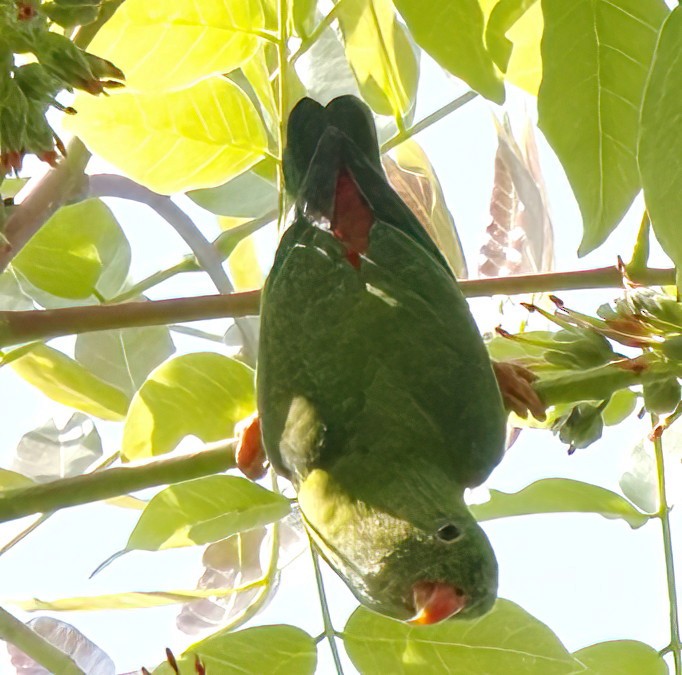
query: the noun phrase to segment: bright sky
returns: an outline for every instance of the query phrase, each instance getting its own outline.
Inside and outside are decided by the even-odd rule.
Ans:
[[[509,598],[549,625],[571,651],[599,641],[621,638],[639,639],[661,649],[668,641],[668,614],[662,542],[657,521],[635,532],[621,521],[608,521],[596,515],[551,515],[507,519],[484,525],[497,553],[501,571],[500,596]],[[99,563],[123,547],[139,513],[102,504],[62,512],[0,559],[3,598],[50,598],[131,590],[191,589],[202,572],[199,550],[183,549],[151,554],[138,552],[124,556],[91,581],[87,578]],[[470,270],[474,270],[488,215],[496,142],[493,105],[479,98],[423,133],[417,139],[435,166],[462,239]],[[633,416],[617,428],[606,430],[602,441],[569,457],[564,446],[548,432],[525,431],[487,483],[488,488],[515,491],[539,478],[554,476],[575,478],[618,490],[618,481],[632,446],[647,433],[647,425]],[[118,673],[157,665],[168,645],[178,653],[193,640],[175,629],[176,607],[149,610],[60,614],[55,616],[76,626],[115,660]],[[641,204],[629,215],[627,225],[603,247],[579,262],[574,255],[580,239],[580,216],[563,173],[542,139],[538,137],[555,230],[558,269],[565,270],[614,264],[617,253],[628,259],[641,213]],[[109,200],[132,243],[135,280],[176,261],[185,250],[169,227],[146,208]],[[310,562],[307,553],[286,569],[276,598],[254,623],[293,622],[316,636],[323,629]],[[13,393],[0,412],[3,435],[0,463],[8,467],[20,436],[65,409],[44,398],[6,368],[0,370],[0,387]],[[424,58],[425,84],[421,91],[417,120],[464,92]],[[356,603],[342,583],[331,573],[326,575],[336,627],[340,630]],[[566,303],[590,314],[617,295],[615,291],[561,293]],[[170,296],[214,291],[208,282],[192,276],[170,281],[158,292]],[[479,300],[471,305],[486,331],[499,322],[494,300]],[[523,125],[524,96],[511,92],[511,120],[520,130]],[[113,424],[98,423],[108,453],[116,449],[119,435]],[[178,349],[213,349],[212,345],[177,337]],[[321,646],[318,674],[333,672],[326,646]],[[0,541],[6,540],[31,521],[3,525]],[[218,232],[210,217],[202,215],[200,222],[209,238]],[[13,672],[0,651],[0,672]],[[680,516],[672,511],[674,533],[679,532]],[[656,253],[654,264],[667,265],[661,253]],[[503,324],[511,331],[518,327],[513,318]]]

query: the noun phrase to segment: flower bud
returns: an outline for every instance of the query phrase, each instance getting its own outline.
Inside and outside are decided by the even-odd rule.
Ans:
[[[566,415],[557,420],[553,428],[555,432],[558,431],[560,440],[565,443],[569,444],[569,455],[577,449],[585,448],[601,438],[603,427],[603,421],[601,413],[602,406],[584,402],[578,404]]]
[[[101,3],[97,0],[53,0],[55,1],[42,4],[41,10],[50,20],[65,28],[86,25],[96,20],[99,14]]]

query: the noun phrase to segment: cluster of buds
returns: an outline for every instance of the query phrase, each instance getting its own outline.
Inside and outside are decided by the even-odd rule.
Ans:
[[[64,146],[47,122],[46,113],[51,106],[70,114],[76,113],[73,109],[59,104],[56,99],[60,91],[78,88],[93,94],[101,94],[108,88],[122,86],[123,73],[110,62],[81,50],[67,37],[50,29],[52,22],[64,26],[84,25],[98,18],[101,0],[54,0],[48,3],[37,0],[0,0],[0,176],[20,170],[25,154],[33,154],[53,166],[64,152]],[[15,54],[32,54],[38,62],[20,65],[15,64]]]
[[[612,304],[601,305],[595,317],[570,309],[557,297],[549,296],[556,308],[553,314],[537,306],[526,304],[527,309],[541,314],[561,328],[555,333],[532,333],[513,335],[499,328],[499,334],[525,348],[528,356],[518,360],[541,379],[546,376],[555,377],[560,373],[569,380],[571,371],[577,374],[609,364],[609,368],[636,371],[646,368],[654,368],[664,377],[642,382],[642,394],[645,410],[656,415],[679,410],[682,391],[678,377],[682,360],[682,303],[664,293],[632,284],[625,278],[625,294]],[[552,422],[552,428],[562,441],[569,445],[569,452],[586,447],[601,437],[604,424],[602,413],[609,402],[608,398],[602,401],[580,401]],[[630,359],[615,352],[612,343],[643,350],[645,354]]]

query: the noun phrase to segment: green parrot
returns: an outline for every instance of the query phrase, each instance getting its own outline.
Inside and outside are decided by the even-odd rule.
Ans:
[[[464,503],[464,489],[482,484],[504,454],[506,414],[489,357],[454,275],[423,227],[389,184],[382,168],[373,118],[366,105],[353,96],[343,96],[324,107],[307,97],[298,103],[289,117],[284,165],[286,187],[296,201],[295,219],[282,238],[263,291],[257,385],[262,442],[272,467],[293,482],[304,523],[314,545],[364,606],[391,617],[427,624],[455,616],[472,619],[491,609],[497,593],[497,565],[492,546]]]

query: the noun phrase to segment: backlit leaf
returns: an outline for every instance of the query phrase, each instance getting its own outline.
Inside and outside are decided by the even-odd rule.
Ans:
[[[327,28],[321,34],[308,51],[295,61],[295,71],[308,96],[325,105],[332,99],[340,95],[351,94],[361,96],[357,81],[348,63],[344,48],[334,30]],[[297,100],[300,96],[290,100]]]
[[[61,352],[42,344],[37,344],[32,346],[30,351],[11,363],[12,368],[24,379],[55,401],[97,417],[109,420],[120,420],[125,416],[128,406],[127,397],[120,391],[96,377],[78,363]]]
[[[682,155],[682,137],[679,132],[679,123],[682,112],[682,98],[679,94],[682,88],[682,9],[678,6],[668,17],[660,34],[642,108],[641,128],[638,151],[638,158],[646,204],[656,236],[666,252],[673,260],[678,269],[682,268],[682,239],[680,235],[680,214],[682,210],[682,165],[679,160]]]
[[[68,122],[69,128],[79,135],[92,151],[113,164],[135,180],[163,194],[222,184],[246,170],[261,159],[267,146],[267,142],[262,122],[251,101],[237,85],[223,78],[212,78],[177,92],[149,94],[122,93],[107,97],[79,96],[74,104],[80,112]]]
[[[536,481],[516,493],[506,493],[490,489],[491,498],[488,502],[470,506],[471,510],[477,520],[482,521],[515,516],[536,514],[569,512],[594,513],[609,519],[622,519],[634,529],[641,527],[648,522],[650,516],[637,510],[633,505],[621,496],[607,489],[594,485],[569,479],[557,478],[549,478]]]
[[[276,167],[273,161],[267,158],[247,171],[239,175],[222,185],[216,187],[189,191],[186,195],[204,209],[218,215],[242,219],[252,219],[260,217],[277,207],[278,191],[276,185]]]
[[[161,326],[148,327],[86,333],[77,336],[75,348],[75,359],[94,375],[116,387],[130,397],[137,391],[151,371],[173,353],[174,347],[168,328]]]
[[[491,612],[478,619],[470,620],[445,621],[431,626],[414,626],[387,618],[361,607],[352,614],[344,630],[344,646],[356,668],[365,675],[384,675],[389,672],[404,675],[452,675],[454,663],[458,673],[522,673],[526,675],[572,675],[582,669],[548,627],[508,600],[499,599]]]
[[[124,428],[122,451],[125,460],[138,459],[166,453],[174,449],[183,438],[191,434],[206,442],[217,441],[231,436],[236,422],[252,414],[255,408],[253,371],[243,363],[216,353],[194,353],[181,356],[167,361],[154,371],[133,398]]]
[[[497,124],[498,138],[493,189],[490,205],[491,223],[486,229],[486,240],[480,251],[479,272],[480,276],[497,276],[534,273],[551,270],[553,266],[553,234],[542,177],[540,173],[535,142],[529,124],[527,128],[526,144],[524,151],[518,146],[507,123]]]
[[[97,292],[105,296],[113,296],[120,288],[128,274],[130,262],[130,245],[110,209],[100,199],[89,199],[82,202],[60,208],[31,239],[15,258],[12,264],[34,286],[53,295],[65,298],[87,298]]]
[[[579,252],[582,256],[602,244],[624,215],[640,187],[636,150],[640,111],[646,78],[653,55],[658,33],[667,13],[663,0],[577,0],[567,3],[562,0],[542,0],[545,28],[542,42],[543,78],[538,97],[539,125],[559,158],[571,184],[582,213],[584,232]]]
[[[124,72],[128,87],[144,91],[175,90],[188,86],[203,78],[229,72],[244,63],[256,52],[262,40],[255,33],[264,27],[263,11],[259,0],[172,0],[126,0],[109,21],[102,27],[89,47],[90,51],[115,63]]]
[[[249,589],[228,587],[220,589],[186,589],[162,591],[150,591],[128,592],[86,596],[78,596],[48,600],[44,600],[36,597],[26,600],[7,600],[6,602],[27,611],[47,611],[54,612],[69,611],[120,610],[159,607],[185,603],[194,599],[203,598],[225,597]],[[257,588],[262,586],[264,582],[259,581],[249,585]]]
[[[89,675],[113,675],[116,671],[113,660],[99,647],[87,638],[74,626],[65,622],[46,616],[42,616],[29,620],[26,624],[40,636],[69,656],[83,672]],[[48,671],[12,644],[8,642],[7,647],[17,675],[49,675]]]
[[[266,572],[261,556],[261,550],[266,539],[267,530],[264,526],[239,533],[211,544],[205,549],[202,559],[205,569],[198,583],[198,588],[226,588],[230,586],[240,587],[262,578]],[[191,635],[210,628],[216,630],[222,627],[248,607],[261,589],[254,587],[222,598],[205,598],[193,600],[185,604],[176,618],[176,624],[180,630],[187,634]]]
[[[152,498],[143,512],[126,545],[127,550],[154,550],[197,545],[218,541],[238,532],[249,530],[278,520],[290,512],[289,500],[258,485],[248,479],[234,476],[216,475],[188,481],[167,487]]]
[[[100,436],[91,419],[82,413],[75,413],[64,421],[52,419],[23,435],[17,447],[13,465],[16,470],[38,482],[48,481],[82,474],[96,460],[102,456],[102,444]]]
[[[444,68],[467,83],[475,90],[500,105],[505,97],[503,84],[496,72],[493,60],[484,45],[484,15],[477,0],[432,0],[425,11],[423,0],[395,0],[395,5],[405,21],[416,42]]]
[[[415,51],[403,26],[397,20],[391,0],[345,0],[336,13],[344,37],[346,56],[358,82],[363,99],[379,114],[406,117],[414,104],[419,74],[418,60]]]
[[[17,472],[2,468],[0,468],[0,490],[6,490],[18,488],[22,488],[30,486],[33,482],[31,479]]]
[[[220,673],[220,675],[261,675],[265,674],[312,675],[315,671],[317,656],[316,644],[312,637],[300,629],[290,625],[272,625],[255,627],[232,633],[217,633],[191,646],[177,659],[181,675],[196,675],[195,656],[199,657],[207,673]],[[154,675],[172,675],[173,671],[168,663],[164,663],[153,671]]]
[[[409,140],[397,146],[394,151],[395,161],[385,155],[382,160],[390,183],[417,217],[441,251],[455,274],[459,278],[466,278],[467,274],[466,264],[453,218],[447,207],[441,185],[429,160],[419,145],[413,140]]]
[[[663,657],[654,649],[648,645],[634,640],[614,640],[595,644],[575,652],[573,656],[587,667],[584,675],[668,675],[669,669]]]

